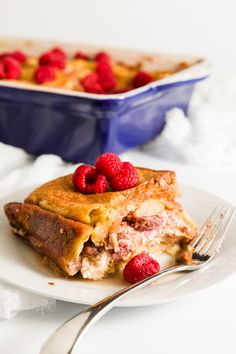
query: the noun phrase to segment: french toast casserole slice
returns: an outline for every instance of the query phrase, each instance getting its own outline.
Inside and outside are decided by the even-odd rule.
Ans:
[[[5,207],[5,212],[12,228],[13,233],[25,240],[37,250],[45,256],[44,262],[54,269],[60,269],[65,275],[72,276],[80,272],[84,278],[95,279],[100,279],[122,267],[134,255],[144,251],[157,255],[161,253],[166,253],[178,258],[184,256],[186,262],[191,261],[191,250],[188,246],[190,241],[195,237],[198,231],[198,227],[184,211],[181,206],[175,199],[179,194],[175,173],[171,171],[156,171],[137,167],[139,178],[138,186],[123,191],[86,195],[80,193],[74,190],[71,175],[61,177],[45,184],[35,190],[25,199],[24,203],[8,203]]]

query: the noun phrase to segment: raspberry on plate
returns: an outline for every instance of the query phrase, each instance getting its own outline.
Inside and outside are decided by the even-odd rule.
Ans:
[[[134,88],[137,88],[145,85],[149,83],[153,80],[151,74],[145,71],[139,71],[133,80],[133,84]]]
[[[104,175],[108,178],[112,178],[113,177],[121,171],[123,165],[120,159],[116,154],[112,153],[105,153],[101,155],[100,155],[96,160],[95,166],[98,172]]]
[[[123,162],[121,171],[114,176],[110,181],[110,187],[115,191],[119,191],[131,188],[136,186],[138,182],[138,175],[136,169],[131,163],[127,162]]]
[[[51,81],[55,80],[56,76],[55,70],[53,67],[46,65],[39,67],[36,71],[34,75],[34,78],[36,82],[40,84]]]
[[[124,268],[123,272],[123,276],[125,280],[132,284],[136,283],[157,273],[160,271],[160,266],[158,262],[146,253],[144,252],[135,256],[128,262]]]
[[[12,57],[11,56],[7,56],[1,60],[0,63],[0,79],[5,79],[3,78],[10,79],[19,79],[21,75],[21,67],[18,61]]]
[[[105,176],[101,174],[97,174],[97,172],[95,168],[91,166],[84,164],[85,165],[80,165],[75,171],[72,177],[72,181],[75,188],[82,193],[87,194],[102,193],[106,192],[108,185],[108,184],[107,180]]]

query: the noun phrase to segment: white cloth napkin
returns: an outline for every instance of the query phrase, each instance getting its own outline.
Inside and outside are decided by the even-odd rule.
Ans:
[[[75,169],[73,165],[65,163],[58,157],[54,155],[44,155],[37,158],[34,158],[20,149],[0,143],[0,198],[4,198],[8,194],[13,192],[21,188],[38,183],[42,183],[59,176],[69,173]],[[2,281],[0,281],[0,318],[8,319],[13,317],[23,310],[40,309],[51,309],[55,304],[55,300],[40,296],[31,294],[27,292],[9,285]]]
[[[149,143],[144,146],[145,150],[159,157],[186,163],[211,165],[220,164],[236,164],[236,77],[222,79],[211,79],[198,84],[191,101],[187,118],[182,110],[175,108],[169,111],[166,116],[166,124],[161,134]]]

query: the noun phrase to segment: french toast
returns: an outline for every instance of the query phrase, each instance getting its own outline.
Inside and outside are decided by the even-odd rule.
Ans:
[[[20,82],[25,86],[30,85],[35,85],[50,89],[68,90],[78,92],[84,92],[96,94],[120,94],[135,89],[153,82],[170,76],[190,67],[199,61],[193,58],[181,58],[163,55],[130,53],[117,50],[97,52],[95,48],[84,48],[86,52],[79,50],[75,47],[65,51],[68,47],[64,49],[58,46],[41,52],[40,48],[42,44],[36,44],[37,49],[32,42],[29,47],[29,42],[22,43],[22,50],[15,50],[12,44],[1,40],[0,46],[0,50],[5,47],[5,50],[0,52],[1,68],[0,80],[14,80]],[[17,39],[17,46],[20,44]]]
[[[136,254],[146,251],[155,255],[165,252],[178,258],[184,254],[188,262],[191,257],[191,251],[186,253],[189,243],[196,235],[198,231],[198,227],[184,211],[181,206],[175,199],[179,194],[175,173],[171,171],[158,171],[142,168],[137,168],[139,180],[136,187],[117,192],[109,191],[105,193],[85,195],[75,190],[72,181],[72,175],[61,177],[47,183],[36,189],[27,197],[23,203],[9,203],[5,205],[5,212],[14,233],[25,240],[46,257],[51,266],[55,265],[67,275],[72,276],[80,272],[84,278],[95,279],[100,279],[122,267],[126,263]]]

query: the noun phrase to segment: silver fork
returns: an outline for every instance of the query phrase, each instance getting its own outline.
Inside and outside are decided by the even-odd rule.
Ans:
[[[132,293],[165,276],[175,272],[188,271],[193,271],[198,269],[211,260],[219,250],[221,246],[235,212],[234,208],[226,208],[223,206],[217,206],[206,221],[197,237],[192,241],[191,245],[193,249],[193,257],[194,261],[192,265],[181,264],[177,264],[156,274],[137,283],[120,290],[113,294],[105,298],[93,305],[86,308],[78,314],[68,320],[57,329],[53,333],[41,349],[40,354],[76,354],[80,342],[86,331],[99,319],[114,306],[117,301],[124,296]]]

